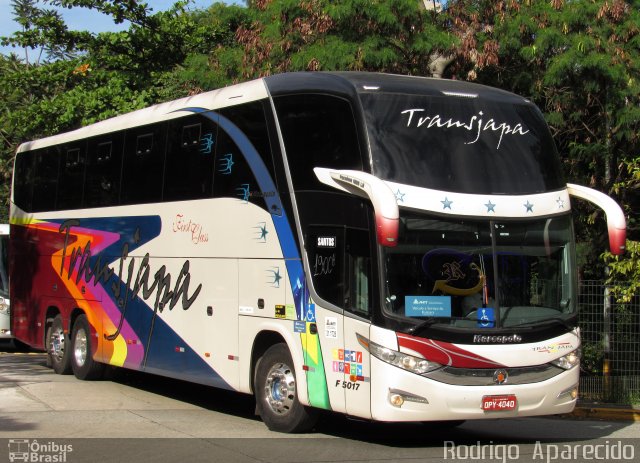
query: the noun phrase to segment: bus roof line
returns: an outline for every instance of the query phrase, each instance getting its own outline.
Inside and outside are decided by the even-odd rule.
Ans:
[[[125,129],[134,126],[139,126],[174,119],[185,115],[185,109],[191,107],[199,107],[214,110],[237,105],[247,102],[267,98],[267,93],[264,79],[258,79],[252,81],[218,89],[183,98],[178,100],[162,103],[108,119],[68,132],[57,135],[23,143],[16,152],[27,151],[63,143],[71,142],[88,137],[97,136]]]

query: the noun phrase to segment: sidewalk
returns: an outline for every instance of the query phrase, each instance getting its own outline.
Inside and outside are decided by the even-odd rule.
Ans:
[[[613,420],[636,421],[640,421],[640,409],[629,405],[621,405],[598,403],[579,403],[574,410],[569,416],[574,417],[592,419]]]

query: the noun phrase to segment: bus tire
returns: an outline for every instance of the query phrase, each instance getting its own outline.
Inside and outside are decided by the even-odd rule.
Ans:
[[[104,364],[94,360],[92,356],[92,349],[91,332],[86,315],[82,314],[77,317],[73,326],[71,341],[71,365],[74,375],[81,380],[93,380],[102,378],[104,370]]]
[[[58,314],[53,320],[48,331],[48,341],[47,341],[49,348],[47,353],[53,369],[57,374],[65,375],[71,373],[70,353],[71,349],[68,335],[65,335],[61,315]]]
[[[44,347],[46,354],[46,361],[45,363],[47,368],[52,368],[51,347],[51,328],[53,320],[48,318],[45,323],[46,328],[45,331]]]
[[[285,344],[279,343],[270,347],[257,362],[254,379],[254,391],[256,402],[256,409],[261,418],[268,428],[273,431],[288,433],[303,432],[310,430],[318,420],[315,411],[302,405],[299,401],[296,389],[297,385],[293,363],[289,350]]]

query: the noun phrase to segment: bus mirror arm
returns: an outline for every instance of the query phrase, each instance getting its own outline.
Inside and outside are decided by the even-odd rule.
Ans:
[[[612,254],[616,255],[620,255],[624,253],[626,241],[626,222],[624,214],[620,206],[609,196],[601,192],[591,188],[573,184],[567,184],[567,187],[569,195],[591,202],[603,210],[606,216],[608,229],[610,249]]]
[[[338,170],[315,167],[314,171],[318,179],[323,183],[337,189],[369,199],[373,206],[375,215],[377,236],[378,243],[383,246],[392,247],[397,245],[399,222],[399,211],[395,194],[384,181],[370,174],[359,171],[347,170]]]

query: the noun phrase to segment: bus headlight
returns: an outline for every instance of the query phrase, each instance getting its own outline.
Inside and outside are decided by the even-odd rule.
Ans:
[[[369,351],[371,355],[387,363],[419,375],[435,370],[443,366],[438,363],[429,361],[423,358],[420,358],[384,347],[369,340],[358,334],[357,336],[361,345]]]
[[[552,364],[564,369],[568,370],[574,367],[579,364],[581,356],[581,349],[577,349],[551,362]]]
[[[10,313],[10,307],[7,301],[2,297],[0,297],[0,314],[7,315],[11,314]]]

